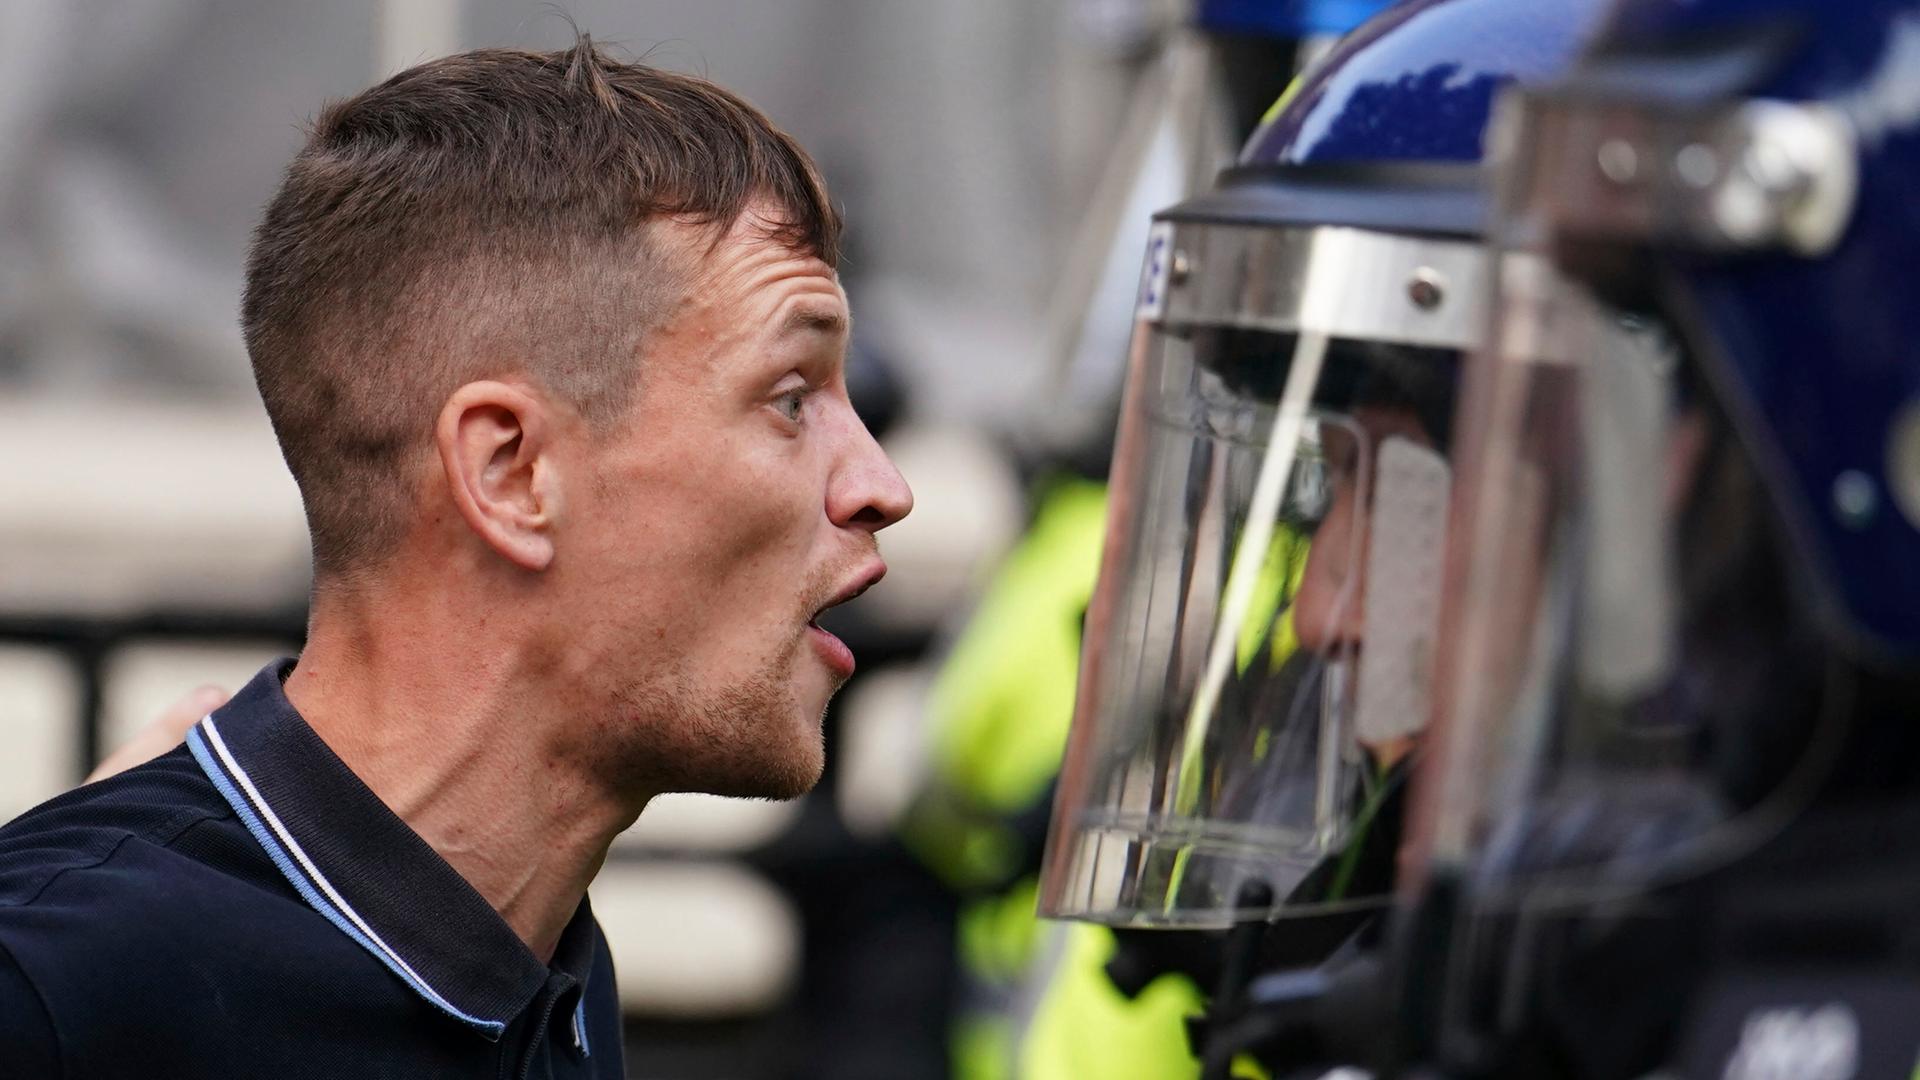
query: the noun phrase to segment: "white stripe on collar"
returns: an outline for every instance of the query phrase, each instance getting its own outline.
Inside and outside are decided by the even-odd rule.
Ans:
[[[504,1023],[473,1017],[450,1003],[393,950],[339,894],[295,840],[228,749],[210,713],[199,724],[207,736],[207,741],[225,769],[241,787],[249,803],[326,899],[376,947],[395,970],[428,1000],[457,1018],[494,1030],[503,1029]]]

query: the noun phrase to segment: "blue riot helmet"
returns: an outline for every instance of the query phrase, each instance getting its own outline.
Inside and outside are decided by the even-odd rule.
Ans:
[[[1646,1003],[1668,1024],[1703,1003],[1681,957],[1714,970],[1714,949],[1737,938],[1781,946],[1783,931],[1731,930],[1761,895],[1802,920],[1791,932],[1810,942],[1816,901],[1786,899],[1786,888],[1901,865],[1911,832],[1891,828],[1920,796],[1913,718],[1920,693],[1920,316],[1907,285],[1920,248],[1920,2],[1622,0],[1574,76],[1514,95],[1495,128],[1497,281],[1489,346],[1469,362],[1456,443],[1456,503],[1436,699],[1403,881],[1465,913],[1451,936],[1448,1013],[1483,1036],[1553,1012],[1561,1049],[1609,1047],[1616,1064],[1578,1075],[1638,1075],[1673,1063],[1631,1037],[1593,1034],[1603,1011],[1574,1003],[1577,970],[1606,971],[1608,955],[1636,965],[1588,980],[1587,998]],[[1712,916],[1663,948],[1630,948],[1622,937],[1690,904]]]
[[[1194,22],[1211,33],[1303,40],[1324,35],[1340,35],[1355,28],[1380,12],[1387,4],[1382,0],[1197,0]]]
[[[1192,23],[1205,34],[1216,64],[1235,141],[1246,138],[1258,125],[1295,76],[1341,37],[1389,7],[1393,0],[1196,0]]]
[[[1287,913],[1377,907],[1388,891],[1398,778],[1425,722],[1449,484],[1453,405],[1460,358],[1481,336],[1487,276],[1478,165],[1482,134],[1497,87],[1556,74],[1579,49],[1597,5],[1516,0],[1422,0],[1397,6],[1349,35],[1290,89],[1211,192],[1156,215],[1147,252],[1113,469],[1104,562],[1087,618],[1076,707],[1042,874],[1041,914],[1144,927],[1215,927]]]

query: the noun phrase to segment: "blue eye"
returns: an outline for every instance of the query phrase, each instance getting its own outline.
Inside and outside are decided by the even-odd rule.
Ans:
[[[807,388],[797,388],[780,395],[775,401],[775,407],[791,421],[796,423],[800,421],[803,407],[806,398],[811,391]]]

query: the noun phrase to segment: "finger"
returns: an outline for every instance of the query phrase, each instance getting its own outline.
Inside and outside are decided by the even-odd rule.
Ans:
[[[196,688],[187,695],[171,705],[143,732],[161,730],[174,733],[176,741],[184,736],[186,729],[229,700],[231,695],[219,686],[208,684]]]
[[[183,740],[187,731],[204,716],[229,700],[231,695],[222,688],[210,684],[200,686],[170,706],[126,743],[107,755],[87,777],[84,783],[91,783],[144,763],[169,751]]]

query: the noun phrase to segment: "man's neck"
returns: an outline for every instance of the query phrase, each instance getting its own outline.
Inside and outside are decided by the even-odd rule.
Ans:
[[[285,687],[289,699],[312,728],[377,795],[481,894],[543,962],[548,962],[617,833],[632,823],[646,801],[598,789],[549,745],[556,718],[548,715],[566,696],[529,683],[509,650],[497,650],[498,636],[473,633],[472,626],[435,625],[447,607],[386,596],[317,600],[307,645]]]

